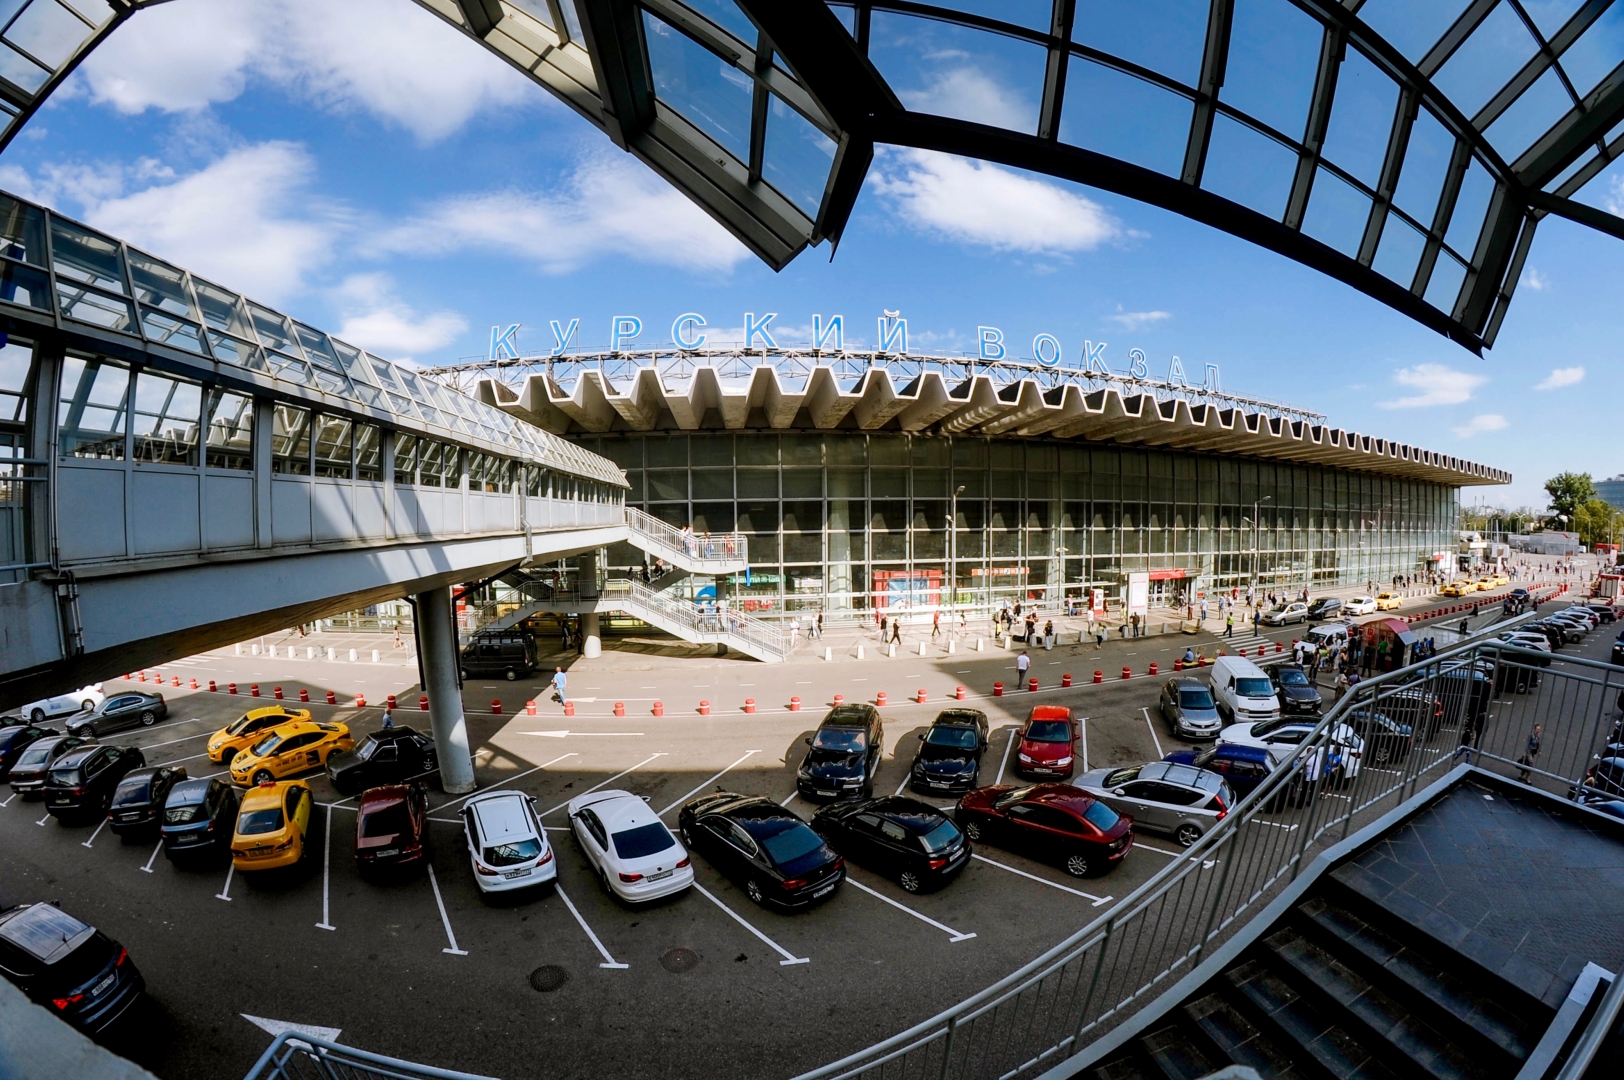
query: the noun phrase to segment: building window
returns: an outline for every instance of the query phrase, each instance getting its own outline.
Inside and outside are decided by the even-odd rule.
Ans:
[[[356,479],[371,482],[380,482],[382,478],[381,459],[381,431],[376,425],[358,425],[355,430]]]
[[[59,408],[59,448],[62,457],[103,460],[123,460],[125,456],[125,432],[130,373],[127,367],[114,361],[70,355],[64,359],[61,383],[62,393]]]
[[[321,414],[317,419],[315,446],[315,473],[316,477],[352,479],[352,422],[347,418]]]
[[[133,459],[138,462],[188,466],[197,466],[202,397],[202,388],[199,384],[144,369],[137,375],[132,426]]]
[[[418,446],[417,436],[401,433],[394,433],[394,481],[397,486],[412,486],[415,482]]]
[[[310,431],[311,413],[307,410],[278,402],[273,413],[272,452],[273,474],[310,475]]]
[[[210,468],[251,471],[253,467],[252,454],[252,438],[254,411],[254,399],[248,396],[216,388],[209,391],[208,425],[205,464]]]

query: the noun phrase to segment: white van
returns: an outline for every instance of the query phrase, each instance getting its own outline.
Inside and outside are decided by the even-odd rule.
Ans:
[[[1281,716],[1281,707],[1271,680],[1256,664],[1241,656],[1225,655],[1215,659],[1212,677],[1212,688],[1219,710],[1228,714],[1233,723],[1271,719]]]

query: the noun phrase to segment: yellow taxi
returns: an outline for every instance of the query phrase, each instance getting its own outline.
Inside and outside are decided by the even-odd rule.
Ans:
[[[249,711],[235,721],[210,736],[206,749],[210,760],[216,763],[229,766],[236,755],[261,739],[265,733],[283,724],[311,720],[313,715],[307,710],[270,706]]]
[[[1476,588],[1480,591],[1489,591],[1495,588],[1496,583],[1492,576],[1483,576],[1478,579],[1476,583]]]
[[[303,780],[268,781],[251,788],[242,798],[231,843],[233,866],[240,871],[271,870],[296,864],[303,858],[305,837],[308,831],[313,796],[310,787]]]
[[[1375,598],[1377,611],[1396,610],[1401,606],[1401,596],[1391,591],[1382,591]]]
[[[1467,581],[1457,581],[1445,585],[1440,591],[1442,595],[1450,597],[1460,597],[1469,592],[1477,592],[1477,586],[1475,582]]]
[[[346,724],[297,721],[279,726],[235,757],[230,768],[231,781],[240,785],[254,785],[323,767],[330,755],[353,749],[354,743]]]
[[[1496,587],[1506,586],[1510,584],[1510,580],[1509,576],[1503,573],[1497,573],[1491,576]]]

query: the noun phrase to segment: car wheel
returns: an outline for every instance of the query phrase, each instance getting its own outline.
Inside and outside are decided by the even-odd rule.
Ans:
[[[1391,759],[1392,753],[1391,748],[1384,742],[1376,747],[1373,752],[1375,763],[1380,766],[1388,764]]]
[[[980,822],[972,819],[964,825],[963,830],[964,834],[973,842],[980,842],[984,836],[984,831]]]
[[[765,901],[764,891],[758,881],[752,879],[746,882],[745,891],[750,900],[757,905],[764,905]]]
[[[46,717],[44,710],[37,708],[30,712],[30,719],[33,724],[37,725],[43,722]]]
[[[679,833],[684,846],[691,852],[693,847],[693,843],[689,827],[685,824],[679,826]]]
[[[515,681],[517,677],[517,673],[512,669],[508,669],[505,673],[505,677],[507,681]]]
[[[154,712],[150,710],[142,711],[139,720],[142,727],[151,727],[156,721],[156,716]]]
[[[1085,855],[1073,853],[1066,858],[1064,868],[1071,876],[1081,878],[1087,876],[1092,868],[1089,860]]]
[[[235,749],[227,749],[222,754],[220,762],[228,771],[233,761],[240,751]]]
[[[906,893],[918,893],[922,887],[922,881],[916,872],[910,870],[902,872],[898,879],[898,884]]]
[[[1188,847],[1194,844],[1202,835],[1201,830],[1193,824],[1185,823],[1179,827],[1175,834],[1175,838],[1181,846]]]
[[[598,874],[600,886],[606,895],[614,896],[606,870],[600,868]]]
[[[268,770],[262,769],[255,772],[251,778],[251,783],[256,786],[269,782],[274,781],[274,775]]]

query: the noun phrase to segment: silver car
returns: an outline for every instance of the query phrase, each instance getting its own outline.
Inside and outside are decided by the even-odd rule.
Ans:
[[[1188,765],[1158,761],[1134,766],[1091,771],[1073,780],[1074,785],[1118,812],[1133,817],[1135,828],[1168,834],[1184,847],[1190,846],[1225,817],[1236,801],[1226,781],[1218,773]]]
[[[1222,722],[1210,689],[1202,680],[1187,676],[1170,678],[1164,685],[1160,700],[1160,712],[1177,736],[1190,739],[1215,738],[1222,727]]]

